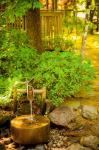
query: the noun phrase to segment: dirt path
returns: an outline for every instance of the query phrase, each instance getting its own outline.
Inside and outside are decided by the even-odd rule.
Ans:
[[[88,35],[87,37],[86,44],[85,57],[91,60],[94,67],[95,67],[96,71],[96,77],[94,81],[93,82],[93,91],[90,95],[89,97],[80,98],[76,99],[72,99],[74,100],[72,102],[71,100],[66,102],[65,104],[68,105],[75,107],[81,105],[93,105],[98,107],[98,111],[99,109],[99,34],[95,34],[97,35]],[[76,45],[74,46],[78,49],[78,53],[80,52],[81,44],[81,38],[82,38],[81,36],[77,36]]]

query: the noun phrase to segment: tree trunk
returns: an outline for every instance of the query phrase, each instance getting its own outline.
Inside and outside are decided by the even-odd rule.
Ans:
[[[96,7],[95,6],[94,10],[90,10],[90,17],[89,18],[91,23],[93,23],[93,19],[95,11],[96,11]],[[90,31],[90,34],[93,34],[93,26]]]
[[[99,29],[99,4],[97,7],[97,26],[96,30],[98,33]]]
[[[55,0],[55,10],[57,10],[57,0]]]
[[[54,3],[55,5],[54,1],[55,0],[52,0],[52,10],[54,10]]]
[[[27,28],[27,32],[30,38],[30,44],[33,46],[40,52],[44,51],[42,42],[41,33],[41,27],[40,14],[40,10],[38,9],[30,9],[27,14],[26,23]]]
[[[89,8],[87,8],[86,12],[85,21],[85,25],[82,36],[82,40],[81,53],[82,61],[84,59],[85,53],[86,40],[88,29],[88,20],[89,12]]]
[[[48,7],[49,3],[49,0],[46,0],[46,9],[50,8]]]
[[[57,0],[52,0],[52,10],[57,10]]]

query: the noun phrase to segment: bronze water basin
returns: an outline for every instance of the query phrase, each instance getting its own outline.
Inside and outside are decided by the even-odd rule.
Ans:
[[[11,121],[11,134],[13,141],[17,142],[15,143],[24,144],[37,144],[44,143],[48,142],[49,136],[50,127],[50,123],[49,119],[45,116],[37,115],[33,115],[33,120],[30,119],[30,115],[25,115],[17,117],[12,120]]]

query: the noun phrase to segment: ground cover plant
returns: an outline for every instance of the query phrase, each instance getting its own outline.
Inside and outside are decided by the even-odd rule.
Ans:
[[[86,60],[85,59],[82,63],[81,61],[81,57],[73,52],[74,51],[70,51],[60,52],[55,51],[51,52],[46,52],[42,53],[37,61],[36,67],[34,70],[33,79],[34,77],[34,83],[33,83],[36,88],[40,88],[44,85],[47,89],[47,95],[48,99],[50,99],[54,105],[58,106],[62,102],[64,98],[69,96],[73,96],[78,92],[80,91],[81,87],[82,87],[88,91],[89,90],[91,86],[91,82],[94,78],[95,74],[94,68],[92,66],[90,61]]]
[[[85,89],[90,89],[91,83],[94,77],[95,73],[95,72],[90,62],[91,61],[84,60],[82,63],[81,57],[71,50],[72,51],[61,51],[60,47],[55,49],[55,50],[50,52],[48,51],[43,52],[42,54],[38,54],[36,50],[35,49],[30,47],[29,43],[28,38],[25,33],[25,32],[13,30],[5,31],[7,30],[2,30],[2,32],[0,32],[1,36],[0,42],[1,46],[1,50],[0,48],[1,53],[0,57],[1,61],[1,75],[0,80],[1,88],[0,90],[1,94],[7,93],[5,94],[9,96],[9,90],[11,94],[11,92],[12,86],[15,81],[19,81],[33,78],[34,79],[33,86],[36,88],[40,88],[44,86],[47,88],[47,98],[51,100],[54,105],[58,106],[63,101],[65,97],[69,96],[73,96],[78,92],[79,92],[82,86]]]
[[[47,36],[44,42],[44,45],[45,49],[50,50],[57,50],[60,51],[58,50],[64,51],[68,49],[69,50],[73,50],[74,46],[74,40],[71,38],[67,37],[63,35],[59,36],[55,36],[54,38],[48,38]]]

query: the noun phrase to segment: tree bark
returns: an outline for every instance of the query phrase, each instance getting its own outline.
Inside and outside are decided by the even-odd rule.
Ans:
[[[98,33],[99,29],[99,4],[97,7],[97,26],[96,30]]]
[[[52,10],[57,10],[57,0],[52,0]]]
[[[46,8],[48,11],[49,6],[48,8],[49,2],[49,0],[46,0]]]
[[[30,44],[33,46],[40,52],[44,51],[42,42],[41,33],[41,28],[40,13],[40,9],[32,9],[32,8],[28,11],[26,20],[27,32],[30,38]]]
[[[85,53],[86,40],[88,29],[89,22],[88,21],[89,12],[89,8],[87,8],[86,12],[85,21],[85,25],[82,36],[82,44],[80,54],[81,52],[82,61],[84,59]]]

